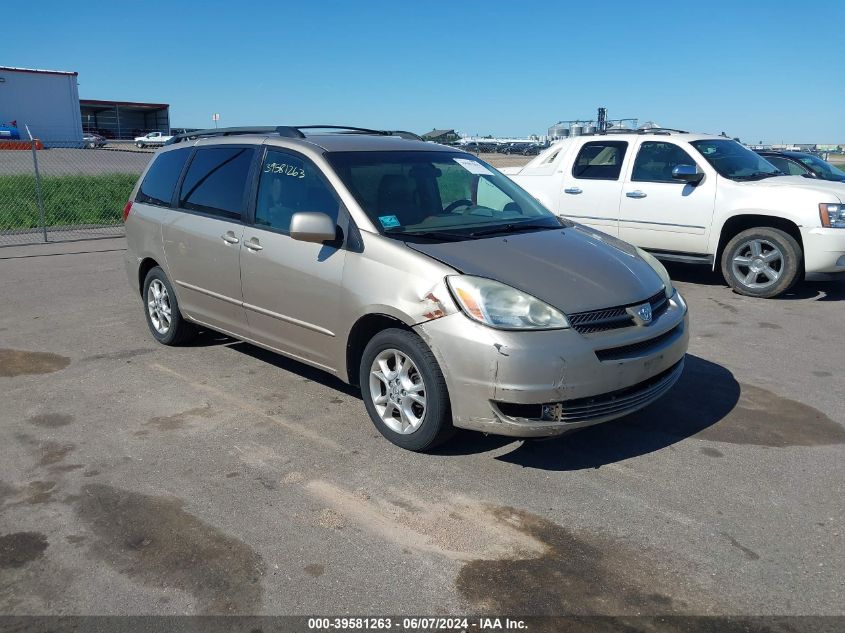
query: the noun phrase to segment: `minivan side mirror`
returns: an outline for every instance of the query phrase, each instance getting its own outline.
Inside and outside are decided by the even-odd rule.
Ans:
[[[704,173],[698,171],[696,165],[689,165],[681,164],[675,166],[672,171],[672,175],[673,179],[685,182],[693,185],[700,183],[704,177]]]
[[[301,241],[319,243],[334,241],[337,236],[337,227],[335,222],[327,214],[318,212],[299,212],[292,214],[289,233],[291,238]]]

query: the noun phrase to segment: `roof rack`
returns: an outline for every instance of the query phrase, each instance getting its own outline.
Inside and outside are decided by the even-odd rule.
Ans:
[[[646,134],[669,135],[672,133],[689,133],[685,130],[671,128],[655,127],[657,128],[633,129],[624,129],[616,128],[593,132],[586,134],[582,134],[582,136],[606,135],[623,134],[638,134],[642,135]]]
[[[211,137],[253,134],[262,134],[267,135],[276,134],[282,137],[303,139],[307,137],[303,130],[328,130],[343,134],[364,134],[386,136],[396,136],[409,140],[423,140],[420,136],[411,132],[400,130],[380,130],[347,126],[325,125],[310,125],[306,126],[274,126],[240,127],[218,128],[199,130],[174,136],[164,144],[169,145],[192,139]]]

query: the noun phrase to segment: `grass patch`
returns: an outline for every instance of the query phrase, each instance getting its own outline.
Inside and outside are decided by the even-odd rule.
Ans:
[[[46,221],[46,226],[97,225],[112,225],[121,223],[123,208],[139,175],[113,173],[115,174],[48,176],[41,179]],[[0,231],[40,227],[39,212],[35,176],[25,175],[0,176]]]

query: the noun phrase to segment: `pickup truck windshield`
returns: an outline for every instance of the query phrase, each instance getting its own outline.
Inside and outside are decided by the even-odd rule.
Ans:
[[[730,139],[707,139],[689,142],[721,176],[737,181],[758,180],[774,176],[783,175],[776,167],[754,152],[735,141]]]
[[[485,163],[466,153],[433,151],[378,151],[374,152],[334,152],[327,155],[329,162],[365,212],[382,234],[401,238],[460,240],[492,235],[561,228],[560,220],[509,179]]]

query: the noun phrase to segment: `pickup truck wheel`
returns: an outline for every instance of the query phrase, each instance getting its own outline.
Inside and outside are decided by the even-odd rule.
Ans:
[[[387,329],[375,335],[367,345],[362,356],[359,375],[363,400],[373,423],[382,435],[397,446],[413,451],[428,450],[445,441],[453,434],[449,397],[444,377],[432,352],[415,333],[398,329]]]
[[[743,295],[764,298],[774,298],[788,291],[798,280],[802,267],[803,255],[801,247],[793,237],[784,231],[769,227],[758,227],[743,231],[730,240],[724,250],[721,263],[722,271],[725,279],[735,292]]]
[[[150,330],[155,339],[161,343],[170,346],[182,344],[194,337],[196,333],[196,327],[191,323],[185,320],[180,311],[177,299],[167,276],[160,267],[156,266],[149,271],[145,279],[143,293],[146,319]]]
[[[142,148],[144,147],[143,143],[139,142],[136,142],[135,144],[137,148]]]

